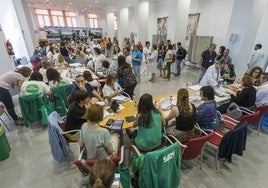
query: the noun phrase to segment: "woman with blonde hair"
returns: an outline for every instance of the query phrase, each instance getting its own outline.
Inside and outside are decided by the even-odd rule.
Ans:
[[[194,130],[195,121],[196,117],[196,109],[194,105],[195,104],[190,103],[189,100],[189,94],[187,90],[183,88],[178,90],[177,95],[177,104],[175,108],[174,106],[166,118],[165,116],[165,120],[168,121],[174,118],[176,119],[175,124],[176,125],[172,124],[171,125],[167,127],[167,134],[170,134],[175,136],[180,142],[184,143],[188,141],[191,138],[195,137]]]

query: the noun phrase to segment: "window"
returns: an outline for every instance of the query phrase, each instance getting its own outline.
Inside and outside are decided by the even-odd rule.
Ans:
[[[35,11],[37,18],[39,26],[39,28],[44,28],[46,26],[51,26],[51,24],[49,16],[49,11],[47,10],[39,9],[35,9]]]
[[[76,14],[75,12],[65,12],[65,16],[67,25],[69,27],[77,27]]]
[[[116,30],[117,32],[118,28],[118,16],[116,15],[114,15],[114,30]]]
[[[98,14],[88,14],[90,28],[98,28],[99,27],[98,24]]]
[[[65,24],[63,14],[63,12],[61,11],[50,11],[53,24],[53,26],[63,26],[64,28]]]

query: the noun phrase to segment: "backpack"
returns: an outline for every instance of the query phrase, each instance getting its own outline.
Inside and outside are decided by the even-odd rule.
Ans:
[[[178,60],[182,60],[185,59],[186,55],[187,55],[187,51],[183,48],[182,48],[178,50],[176,56]]]

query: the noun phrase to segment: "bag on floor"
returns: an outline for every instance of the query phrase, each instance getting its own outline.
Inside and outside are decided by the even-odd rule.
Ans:
[[[241,118],[242,114],[242,112],[239,107],[236,103],[232,102],[227,109],[227,115],[233,118],[234,119],[239,120]]]

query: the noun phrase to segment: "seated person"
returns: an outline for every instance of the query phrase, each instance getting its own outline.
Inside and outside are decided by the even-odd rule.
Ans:
[[[234,65],[230,63],[231,64],[225,64],[224,69],[223,73],[222,71],[221,73],[221,77],[224,81],[225,82],[227,83],[225,84],[233,84],[234,80],[235,82],[236,76],[236,75],[234,71]]]
[[[47,68],[48,70],[51,66],[51,63],[48,61],[44,61],[41,63],[41,67],[39,71],[42,75],[43,77],[43,81],[46,83],[48,83],[48,80],[46,74]]]
[[[91,74],[90,71],[87,70],[83,72],[83,75],[87,83],[88,82],[94,89],[94,87],[97,88],[101,87],[101,85],[98,81],[93,79]]]
[[[54,63],[54,67],[58,69],[64,69],[68,67],[68,63],[67,63],[64,58],[60,53],[55,60]]]
[[[187,90],[183,88],[183,89],[178,90],[177,95],[177,106],[172,108],[172,109],[168,115],[165,119],[167,122],[172,119],[176,117],[176,121],[175,125],[168,126],[166,130],[167,134],[170,135],[170,134],[175,136],[180,142],[185,143],[191,138],[195,138],[195,129],[194,127],[196,119],[196,109],[194,105],[189,102],[189,94]]]
[[[102,160],[98,160],[94,165],[92,169],[92,172],[89,179],[90,185],[93,187],[105,187],[109,188],[110,187],[114,187],[112,186],[115,176],[116,169],[113,161],[109,159],[100,159]],[[121,183],[118,188],[122,188],[122,187]]]
[[[113,68],[107,60],[104,60],[102,63],[102,65],[105,70],[105,77],[107,77],[110,73],[114,73],[115,72]]]
[[[202,104],[197,108],[196,121],[199,124],[200,128],[205,129],[214,130],[218,127],[219,123],[217,116],[217,107],[216,103],[214,99],[214,89],[210,86],[203,86],[200,90],[200,96],[204,103]]]
[[[52,89],[59,86],[70,84],[72,84],[72,82],[66,78],[61,78],[60,74],[56,69],[50,68],[46,71],[47,79],[48,79],[48,83],[51,90]]]
[[[109,74],[106,79],[106,82],[102,90],[103,94],[103,95],[106,99],[110,100],[114,97],[118,95],[123,91],[121,87],[116,81],[117,79],[115,74]]]
[[[260,84],[260,80],[259,80],[262,73],[263,72],[261,67],[257,66],[256,66],[252,68],[248,74],[249,74],[249,75],[253,80],[253,85],[255,86],[259,86]]]
[[[256,95],[256,105],[259,106],[263,106],[268,105],[268,73],[262,73],[261,77],[260,78],[260,84],[262,84],[258,87]]]
[[[80,147],[85,147],[87,155],[87,159],[101,159],[109,157],[111,155],[116,155],[117,149],[118,148],[119,136],[117,133],[110,134],[108,130],[99,126],[99,121],[100,123],[103,119],[103,107],[97,104],[93,104],[86,112],[86,115],[85,115],[87,122],[83,124],[81,128],[80,141],[79,140]]]
[[[81,129],[82,124],[86,122],[85,114],[87,109],[90,107],[90,99],[86,91],[76,91],[74,95],[74,97],[75,101],[69,106],[66,121],[66,131],[78,129]]]
[[[21,95],[25,95],[37,93],[42,93],[50,95],[51,93],[49,86],[44,83],[46,82],[43,82],[43,77],[41,73],[37,72],[32,72],[30,76],[29,81],[24,81],[21,87]]]
[[[86,83],[85,78],[84,79],[83,75],[77,75],[75,78],[75,85],[71,92],[71,100],[74,101],[74,95],[77,90],[87,91],[89,97],[92,99],[93,98],[97,98],[95,99],[93,100],[98,100],[103,101],[103,98],[99,95],[97,91],[93,89],[91,85],[88,83]]]
[[[166,125],[166,122],[160,111],[154,106],[153,102],[152,95],[148,94],[144,94],[140,99],[138,105],[138,113],[135,120],[133,123],[133,127],[138,127],[137,134],[135,138],[135,144],[139,150],[141,150],[145,152],[150,151],[151,151],[158,148],[161,144],[162,140],[162,125]]]
[[[208,68],[204,75],[199,83],[200,86],[207,86],[218,87],[220,86],[219,82],[220,74],[220,69],[221,65],[219,61],[215,61],[215,63]]]

